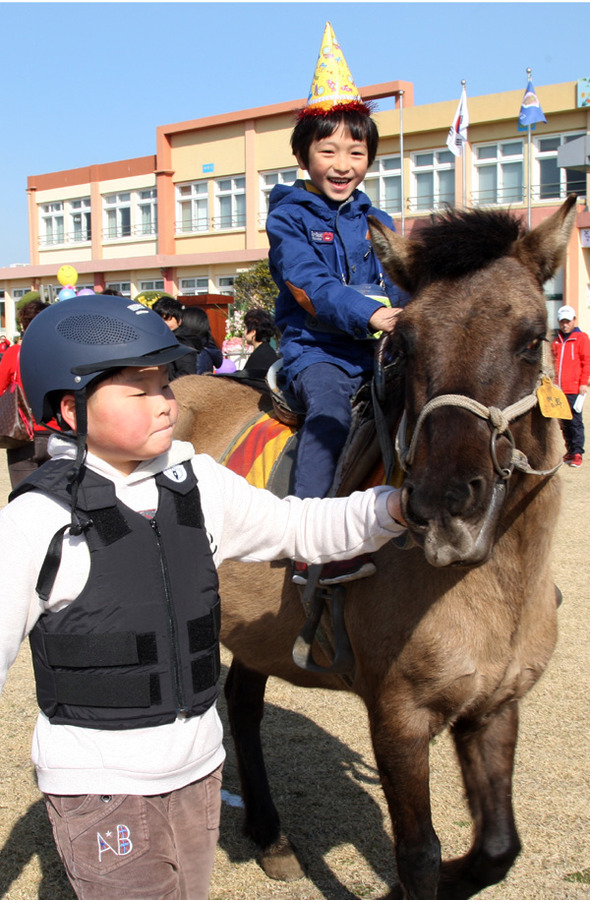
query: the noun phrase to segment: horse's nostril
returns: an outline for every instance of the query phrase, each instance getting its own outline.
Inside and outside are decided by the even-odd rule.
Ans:
[[[447,490],[445,497],[445,505],[447,510],[451,515],[456,517],[461,516],[463,517],[471,513],[479,507],[484,496],[485,490],[485,480],[481,477],[476,477],[468,482],[462,482],[455,484]]]

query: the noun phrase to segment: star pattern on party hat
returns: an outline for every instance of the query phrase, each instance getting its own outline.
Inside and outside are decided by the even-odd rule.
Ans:
[[[299,117],[325,115],[335,111],[357,111],[370,116],[371,108],[363,102],[331,24],[327,21],[325,28],[319,54],[306,105],[299,113]]]

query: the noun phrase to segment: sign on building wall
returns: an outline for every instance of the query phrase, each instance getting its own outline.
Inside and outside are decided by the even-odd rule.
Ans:
[[[579,108],[590,107],[590,78],[583,78],[578,80],[577,85],[577,107]]]
[[[581,228],[580,231],[580,239],[581,247],[587,248],[590,247],[590,228]]]

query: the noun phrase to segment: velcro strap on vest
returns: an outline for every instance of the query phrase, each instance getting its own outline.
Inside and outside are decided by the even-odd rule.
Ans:
[[[157,656],[155,634],[137,635],[133,632],[121,632],[104,634],[45,634],[43,640],[47,661],[51,667],[79,668],[126,666],[153,663]]]
[[[187,622],[187,626],[190,652],[195,653],[210,647],[218,640],[220,629],[220,603],[218,602],[209,613],[205,615]]]
[[[98,674],[75,672],[54,672],[54,679],[57,703],[72,706],[107,708],[149,708],[152,703],[158,701],[159,685],[157,677],[151,678],[147,673],[115,674],[111,675],[103,673]]]

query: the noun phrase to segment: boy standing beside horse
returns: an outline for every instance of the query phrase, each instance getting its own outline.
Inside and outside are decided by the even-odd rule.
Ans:
[[[374,337],[380,332],[393,332],[399,309],[390,308],[403,302],[403,294],[383,274],[369,239],[368,216],[374,216],[393,230],[392,218],[372,206],[369,196],[358,190],[376,156],[379,132],[355,86],[330,24],[327,23],[307,105],[301,112],[291,137],[291,147],[301,169],[307,170],[310,180],[299,180],[293,185],[277,185],[271,193],[267,225],[270,271],[280,291],[276,303],[276,322],[282,333],[281,348],[285,380],[305,412],[297,453],[294,494],[301,498],[326,496],[332,485],[338,460],[351,426],[351,398],[373,372]],[[362,555],[350,561],[327,564],[319,578],[321,585],[349,581],[373,574],[376,568],[368,555]],[[294,563],[293,582],[304,584],[307,578],[306,565]]]
[[[89,295],[55,303],[35,318],[25,334],[21,354],[22,383],[36,420],[45,424],[56,417],[61,431],[48,442],[51,460],[23,482],[0,513],[0,542],[4,582],[0,652],[0,689],[26,635],[30,638],[40,712],[35,729],[32,756],[60,855],[78,899],[103,900],[108,897],[206,900],[219,828],[221,769],[224,758],[221,724],[215,707],[220,673],[219,645],[220,609],[216,568],[227,558],[255,561],[296,558],[312,563],[378,549],[403,530],[393,519],[401,519],[399,491],[383,486],[342,499],[280,499],[251,485],[206,455],[196,455],[192,445],[171,439],[179,410],[168,382],[168,364],[188,353],[157,313],[119,297]]]

